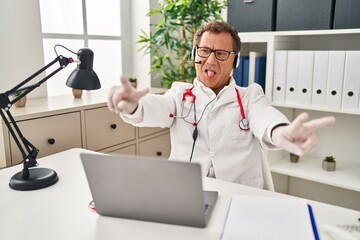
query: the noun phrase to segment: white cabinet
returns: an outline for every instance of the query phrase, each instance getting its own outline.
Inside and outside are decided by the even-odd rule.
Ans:
[[[139,152],[138,150],[139,155],[150,156],[155,156],[166,159],[170,156],[170,152],[171,146],[169,139],[170,139],[170,135],[169,132],[165,132],[167,133],[145,140],[139,142]]]
[[[37,148],[39,149],[38,158],[72,148],[82,147],[80,116],[80,112],[76,112],[72,113],[68,113],[46,117],[25,120],[17,122],[18,125],[26,139]],[[19,164],[23,159],[12,137],[10,142],[11,160],[11,164]]]
[[[12,107],[11,112],[25,138],[39,150],[38,158],[72,148],[85,148],[96,151],[110,153],[119,153],[137,155],[157,156],[167,158],[170,152],[170,144],[169,129],[155,128],[137,128],[124,122],[118,115],[113,113],[108,110],[106,105],[107,95],[107,91],[101,91],[85,92],[81,99],[76,99],[71,95],[67,95],[45,98],[28,99],[27,107],[21,108]],[[0,125],[0,167],[8,166],[19,163],[23,159],[5,124],[1,118]],[[151,88],[151,92],[160,94],[166,91],[163,89]]]
[[[318,130],[319,146],[312,152],[301,158],[297,164],[290,163],[289,154],[283,151],[267,153],[271,170],[274,176],[275,187],[277,191],[335,204],[360,210],[360,164],[360,150],[359,146],[360,140],[360,110],[350,110],[333,109],[329,107],[316,107],[299,102],[290,104],[283,104],[273,103],[274,64],[275,50],[360,50],[360,29],[340,30],[305,31],[238,33],[243,43],[241,54],[245,55],[252,51],[260,51],[267,52],[266,87],[265,93],[270,102],[291,120],[304,111],[308,112],[311,119],[331,115],[335,116],[337,120],[335,125],[325,129]],[[321,162],[324,157],[332,154],[337,159],[337,170],[333,172],[327,172],[321,169]]]
[[[98,151],[102,149],[117,145],[128,141],[135,140],[135,127],[132,126],[122,121],[122,119],[116,114],[109,111],[107,107],[98,108],[85,110],[85,120],[86,142],[86,147],[91,150]]]

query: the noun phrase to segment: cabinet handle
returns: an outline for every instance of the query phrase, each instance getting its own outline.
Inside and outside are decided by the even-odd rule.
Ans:
[[[116,124],[112,124],[109,126],[113,129],[116,129],[117,127],[117,125]]]
[[[161,151],[157,151],[156,154],[156,156],[161,157],[162,156],[162,152]]]
[[[48,138],[48,142],[51,146],[52,145],[55,143],[55,139],[54,138],[50,138],[49,140]]]

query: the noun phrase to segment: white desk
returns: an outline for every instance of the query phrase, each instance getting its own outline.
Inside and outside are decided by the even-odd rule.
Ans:
[[[239,185],[214,179],[204,178],[204,188],[208,190],[215,190],[219,192],[219,197],[208,225],[205,229],[123,219],[103,217],[89,210],[88,204],[92,199],[79,156],[79,152],[90,152],[83,149],[73,149],[42,158],[38,160],[40,165],[55,170],[59,176],[59,182],[52,186],[41,190],[24,192],[11,190],[8,185],[10,179],[14,174],[22,169],[22,165],[0,170],[0,239],[7,240],[25,239],[34,240],[50,240],[62,239],[91,240],[96,239],[100,240],[113,239],[195,239],[220,239],[227,212],[232,195],[239,194],[269,195],[287,197],[289,196]],[[328,238],[321,228],[321,224],[340,225],[359,225],[360,212],[316,202],[311,202],[322,240]]]

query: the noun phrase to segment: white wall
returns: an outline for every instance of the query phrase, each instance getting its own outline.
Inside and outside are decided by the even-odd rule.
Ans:
[[[1,37],[0,50],[1,55],[0,60],[0,92],[4,92],[12,88],[19,83],[44,66],[44,62],[42,42],[40,15],[39,4],[38,0],[0,0],[0,33]],[[29,97],[46,96],[46,82],[40,88],[36,89],[28,95]],[[39,80],[45,76],[43,73],[40,77],[35,79]]]
[[[150,54],[144,55],[142,51],[138,51],[141,45],[136,43],[139,39],[138,35],[140,35],[142,29],[143,30],[149,33],[150,31],[150,18],[145,16],[149,12],[150,6],[150,1],[138,0],[131,0],[131,9],[132,17],[131,21],[132,29],[131,35],[132,33],[132,68],[133,76],[136,76],[138,80],[138,88],[142,88],[151,86],[150,66],[151,62],[150,61]]]

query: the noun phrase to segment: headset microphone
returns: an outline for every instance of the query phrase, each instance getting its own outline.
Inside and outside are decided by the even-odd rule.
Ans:
[[[194,61],[195,64],[201,64],[201,61]]]

